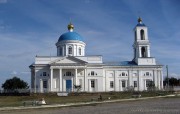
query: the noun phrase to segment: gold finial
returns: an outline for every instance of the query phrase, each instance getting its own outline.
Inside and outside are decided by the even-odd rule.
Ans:
[[[70,32],[72,32],[74,28],[74,25],[70,22],[67,27]]]
[[[143,22],[142,21],[141,17],[139,17],[138,20],[139,23]]]

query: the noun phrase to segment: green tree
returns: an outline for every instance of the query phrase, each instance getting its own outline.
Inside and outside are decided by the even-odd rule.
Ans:
[[[82,85],[74,85],[74,88],[76,91],[75,95],[79,95],[79,93],[82,87],[80,86]]]
[[[18,89],[28,89],[29,88],[27,82],[25,82],[19,78],[17,77],[13,77],[12,79],[8,79],[2,84],[2,88],[7,91],[12,91]]]
[[[178,79],[173,77],[172,76],[169,80],[170,85],[173,86],[177,86],[178,84]]]
[[[169,79],[169,86],[178,86],[179,84],[179,80],[177,78],[171,77],[171,78],[167,78],[167,76],[164,81],[164,85],[167,85],[168,81],[168,79]]]
[[[178,86],[180,86],[180,79],[178,79]]]
[[[147,90],[150,91],[156,91],[157,89],[155,86],[155,85],[153,81],[149,81],[149,83],[147,85]]]

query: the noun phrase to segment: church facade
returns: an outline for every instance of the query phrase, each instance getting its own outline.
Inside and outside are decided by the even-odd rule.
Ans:
[[[56,44],[57,50],[57,56],[35,56],[35,62],[28,67],[31,69],[31,88],[33,92],[38,92],[42,93],[49,92],[67,92],[76,91],[75,86],[81,87],[80,91],[85,92],[95,92],[124,91],[131,87],[132,88],[137,91],[142,91],[147,90],[149,85],[153,83],[159,90],[163,89],[163,75],[162,69],[163,65],[157,63],[155,58],[151,57],[150,44],[148,36],[148,30],[147,26],[143,23],[140,17],[137,24],[134,29],[134,42],[133,46],[134,54],[133,60],[129,61],[125,61],[109,63],[103,62],[102,56],[85,56],[85,50],[86,44],[83,39],[78,33],[74,32],[74,27],[71,23],[67,26],[69,31],[61,35],[58,40]]]

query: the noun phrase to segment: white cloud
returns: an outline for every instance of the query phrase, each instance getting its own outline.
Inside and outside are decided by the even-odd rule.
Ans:
[[[168,75],[170,79],[172,77],[179,79],[180,79],[180,74],[172,73],[171,73]],[[167,74],[164,76],[167,77]]]
[[[18,74],[17,71],[12,71],[11,75],[12,74],[13,75],[17,75]]]
[[[24,71],[19,73],[23,74],[30,74],[30,72]]]

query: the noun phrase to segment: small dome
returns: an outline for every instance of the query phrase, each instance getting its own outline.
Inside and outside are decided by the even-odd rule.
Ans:
[[[142,23],[139,23],[135,26],[146,26],[146,25]]]
[[[142,18],[140,16],[138,19],[138,24],[135,26],[147,26],[142,22]]]
[[[58,41],[70,40],[74,40],[83,41],[83,39],[78,33],[74,32],[69,32],[65,33],[60,36]]]

